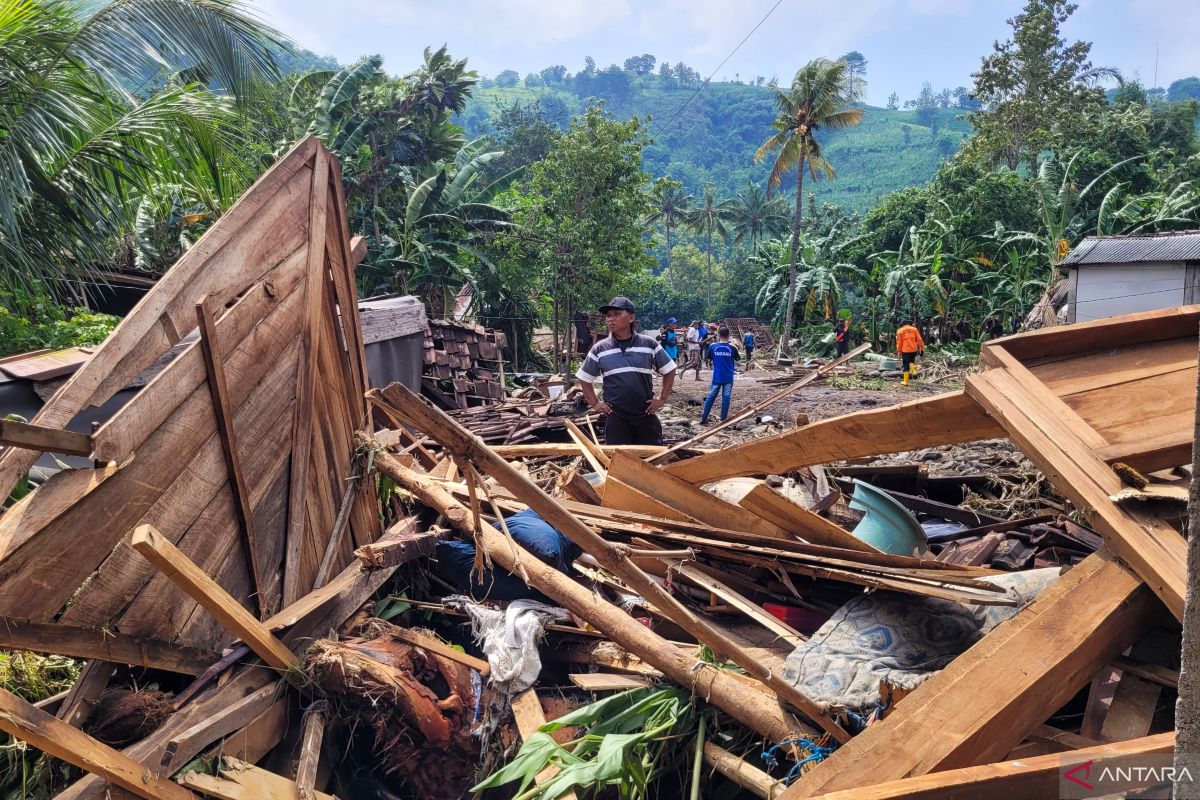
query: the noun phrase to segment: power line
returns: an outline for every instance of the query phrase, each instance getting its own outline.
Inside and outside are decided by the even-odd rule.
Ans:
[[[656,136],[664,131],[675,120],[709,83],[716,74],[766,21],[782,3],[784,0],[778,0],[763,17],[700,85],[697,89],[676,111],[665,123],[652,133],[652,136]]]

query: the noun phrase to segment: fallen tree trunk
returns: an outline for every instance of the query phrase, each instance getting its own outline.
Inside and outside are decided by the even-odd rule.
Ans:
[[[418,472],[384,451],[375,455],[373,465],[441,514],[459,530],[474,537],[486,549],[493,560],[510,573],[519,574],[518,564],[525,570],[530,585],[588,622],[612,641],[660,670],[670,679],[694,692],[759,734],[774,741],[816,734],[762,692],[748,691],[746,685],[709,665],[685,654],[624,612],[537,558],[490,526],[484,524],[477,532],[472,528],[470,511],[435,480]]]

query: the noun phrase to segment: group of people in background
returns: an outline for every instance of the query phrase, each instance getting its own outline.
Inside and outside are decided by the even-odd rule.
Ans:
[[[696,380],[700,380],[699,371],[702,365],[713,369],[715,364],[712,348],[722,337],[722,329],[728,339],[728,330],[713,322],[694,320],[684,329],[680,330],[678,321],[672,317],[659,327],[657,340],[671,358],[682,365],[684,374],[691,370],[695,370]],[[746,350],[747,362],[752,358],[755,345],[754,333],[748,331],[743,335],[742,346]]]

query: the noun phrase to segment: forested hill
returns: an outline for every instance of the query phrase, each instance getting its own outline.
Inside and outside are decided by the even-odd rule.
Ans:
[[[720,197],[730,197],[743,189],[749,179],[762,185],[770,171],[769,160],[755,165],[753,156],[758,146],[773,134],[771,124],[776,114],[773,88],[739,83],[712,83],[689,101],[697,87],[652,75],[620,80],[603,80],[608,71],[596,74],[584,95],[575,78],[569,87],[496,86],[492,80],[474,88],[474,96],[458,120],[473,138],[487,132],[490,117],[501,107],[539,102],[549,118],[562,127],[586,104],[588,96],[605,100],[607,108],[619,117],[651,117],[650,129],[655,141],[646,151],[644,169],[655,177],[668,176],[684,181],[686,191],[697,195],[711,181]],[[826,154],[837,170],[837,180],[816,186],[818,201],[838,204],[851,211],[866,212],[887,192],[928,182],[941,160],[953,153],[970,130],[962,109],[944,108],[898,111],[867,106],[860,126],[830,135],[825,142]],[[806,199],[812,185],[806,180]],[[784,190],[795,191],[793,181]]]

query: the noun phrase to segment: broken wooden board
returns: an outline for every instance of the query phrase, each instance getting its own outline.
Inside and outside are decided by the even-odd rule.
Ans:
[[[214,318],[203,339],[187,346],[90,438],[95,457],[123,462],[90,478],[82,472],[51,481],[19,504],[20,531],[0,536],[0,615],[154,640],[172,641],[203,650],[220,650],[231,637],[210,614],[132,552],[126,536],[139,525],[149,524],[239,603],[271,612],[312,590],[323,562],[331,573],[352,562],[354,548],[376,540],[380,527],[370,486],[351,492],[343,537],[331,540],[352,466],[353,433],[366,419],[360,334],[352,288],[355,258],[348,234],[335,162],[315,139],[308,137],[278,162],[173,266],[35,418],[38,432],[64,428],[84,406],[100,405],[197,327],[195,304],[206,297]],[[6,486],[28,467],[29,450],[0,451],[0,484]],[[299,423],[309,398],[322,411]],[[294,474],[307,482],[293,503]],[[242,541],[242,526],[253,529],[252,547]],[[214,354],[206,370],[205,342]],[[210,375],[226,387],[210,390]],[[240,471],[244,487],[230,477]],[[0,533],[12,525],[4,515]]]
[[[758,484],[738,502],[742,507],[783,529],[811,543],[868,552],[878,552],[877,548],[857,538],[850,532],[833,522],[801,506],[765,484]]]
[[[904,698],[886,718],[868,728],[801,777],[782,797],[794,800],[942,770],[988,763],[1004,756],[1090,680],[1097,670],[1134,641],[1157,608],[1154,600],[1134,574],[1106,553],[1095,554],[1072,569],[1016,616],[1005,622]]]
[[[645,676],[597,673],[573,673],[568,676],[573,684],[585,691],[592,692],[617,692],[644,687],[651,684],[651,679]]]
[[[816,800],[964,800],[1023,800],[1027,798],[1052,798],[1061,796],[1063,771],[1092,761],[1114,769],[1144,767],[1147,755],[1173,753],[1176,735],[1172,732],[1134,740],[1100,745],[1065,753],[1057,753],[1010,761],[948,770],[925,775],[904,778],[811,796]]]
[[[753,441],[665,466],[664,470],[693,484],[703,484],[725,478],[750,475],[780,474],[803,467],[854,458],[886,454],[940,445],[954,444],[1006,436],[1005,431],[960,391],[945,394],[878,410],[859,412],[816,422],[786,433]]]
[[[1144,507],[1119,506],[1108,498],[1123,487],[1120,479],[1095,452],[1105,443],[1102,433],[1089,425],[1021,365],[1002,351],[993,351],[993,357],[1006,365],[967,377],[967,390],[971,397],[1000,422],[1020,449],[1075,506],[1086,513],[1113,553],[1130,565],[1160,598],[1175,617],[1181,620],[1186,586],[1186,542],[1176,530]]]
[[[179,780],[182,785],[194,789],[206,795],[224,800],[293,800],[300,795],[297,783],[284,777],[233,758],[225,757],[222,762],[217,776],[194,771],[184,773]],[[310,796],[319,800],[338,800],[332,795],[313,790]]]

